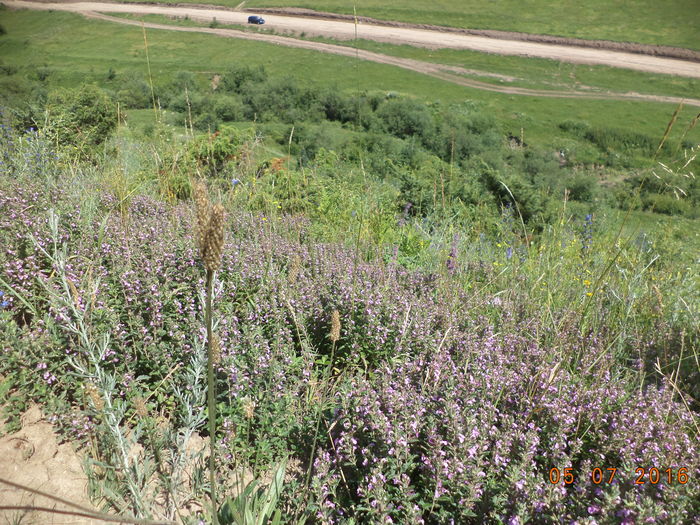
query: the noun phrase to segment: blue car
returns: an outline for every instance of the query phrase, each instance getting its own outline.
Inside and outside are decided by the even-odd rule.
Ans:
[[[265,23],[265,21],[262,17],[255,15],[253,15],[248,17],[248,23],[251,24],[256,24],[260,25]]]

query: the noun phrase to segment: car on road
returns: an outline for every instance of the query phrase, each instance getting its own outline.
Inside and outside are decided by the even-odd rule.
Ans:
[[[255,15],[253,15],[248,17],[248,23],[251,24],[256,24],[260,25],[265,23],[265,21],[262,17]]]

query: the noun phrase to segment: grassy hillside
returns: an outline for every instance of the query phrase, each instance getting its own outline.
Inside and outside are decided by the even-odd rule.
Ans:
[[[12,429],[28,404],[40,402],[63,437],[82,452],[93,492],[109,512],[192,523],[212,522],[208,473],[217,485],[220,524],[242,523],[235,515],[247,507],[262,519],[278,512],[283,522],[438,522],[458,518],[462,523],[499,522],[619,515],[642,521],[662,516],[675,523],[691,522],[699,510],[698,407],[698,266],[687,263],[689,231],[678,221],[642,226],[634,219],[604,211],[584,216],[572,202],[537,237],[529,238],[516,207],[504,206],[488,228],[481,213],[461,223],[439,213],[424,217],[390,204],[395,190],[330,156],[305,170],[281,166],[258,177],[242,157],[256,151],[255,141],[231,142],[231,160],[216,174],[211,163],[228,133],[201,137],[183,144],[163,130],[159,140],[116,140],[86,163],[76,161],[67,142],[52,146],[53,129],[24,133],[3,127],[0,143],[0,285],[3,299],[0,308],[0,399]],[[185,173],[205,174],[213,198],[225,212],[214,290],[214,336],[205,337],[205,273],[193,206],[188,201],[164,202],[170,154],[187,163]],[[216,435],[216,467],[210,468],[189,444]],[[237,498],[243,475],[260,483]],[[216,411],[205,412],[207,392],[213,392]],[[290,207],[299,195],[308,208]],[[607,481],[591,478],[598,467]],[[205,380],[208,362],[217,373]],[[280,464],[276,485],[268,480]]]
[[[163,31],[148,31],[152,75],[155,83],[164,84],[171,80],[175,73],[182,70],[193,72],[205,81],[235,63],[262,65],[278,77],[288,76],[298,79],[302,84],[329,85],[348,93],[367,90],[404,94],[432,102],[452,103],[468,99],[484,105],[498,120],[504,132],[520,135],[523,130],[529,142],[556,147],[571,140],[557,128],[563,121],[583,121],[595,127],[625,127],[659,141],[675,108],[667,104],[582,100],[550,99],[489,93],[450,84],[443,81],[397,68],[278,46],[202,35],[174,34]],[[79,16],[65,13],[11,12],[1,11],[7,33],[0,41],[3,63],[25,72],[36,70],[54,85],[70,86],[84,80],[95,81],[106,87],[115,86],[126,77],[132,76],[147,79],[146,60],[141,29],[98,21],[88,21]],[[640,82],[654,84],[657,77],[595,68],[577,67],[574,71],[583,71],[583,80],[595,83],[597,74],[603,75],[602,88],[616,89],[618,74],[621,90]],[[503,58],[484,58],[475,54],[463,53],[464,67],[490,68],[493,63],[499,63],[507,75],[529,69],[528,60]],[[670,140],[677,140],[696,113],[687,106],[679,116]],[[545,61],[534,61],[535,67],[543,67],[554,81],[561,80],[560,68],[570,68]],[[679,81],[684,87],[677,89],[679,94],[687,93],[695,84],[691,81]],[[424,56],[425,52],[396,50],[397,54]],[[437,57],[447,56],[446,62],[457,61],[450,52],[438,52]],[[695,128],[686,138],[691,141],[697,140],[700,129]],[[659,89],[676,81],[661,78]],[[111,69],[117,76],[108,80]],[[371,45],[382,51],[387,47]]]

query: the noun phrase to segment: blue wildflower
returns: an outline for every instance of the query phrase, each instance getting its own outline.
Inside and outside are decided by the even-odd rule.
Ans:
[[[593,218],[592,214],[586,214],[582,230],[581,241],[582,247],[582,251],[586,252],[590,249],[592,244],[593,230]]]

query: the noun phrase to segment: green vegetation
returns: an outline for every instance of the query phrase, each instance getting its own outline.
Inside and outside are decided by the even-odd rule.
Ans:
[[[646,0],[627,1],[616,4],[615,9],[610,9],[609,3],[599,0],[574,4],[570,3],[553,4],[542,0],[525,3],[515,0],[502,0],[495,2],[467,0],[456,3],[448,0],[408,0],[399,4],[390,3],[380,0],[365,0],[354,4],[340,0],[250,0],[245,3],[246,10],[258,7],[299,7],[335,13],[353,14],[354,10],[360,16],[422,24],[429,24],[476,29],[491,29],[589,39],[600,39],[672,46],[700,49],[697,29],[700,24],[700,17],[695,0],[679,0],[669,4]],[[241,3],[236,0],[177,0],[166,0],[160,3],[188,3],[211,4],[234,7]]]
[[[301,164],[291,159],[268,159],[259,134],[228,127],[186,140],[159,123],[148,137],[123,127],[86,162],[61,144],[52,147],[52,122],[38,132],[1,129],[0,206],[12,212],[2,217],[0,333],[2,402],[13,426],[29,402],[40,402],[63,435],[82,449],[94,493],[109,512],[192,523],[212,520],[206,468],[188,445],[196,435],[206,436],[206,342],[217,371],[216,471],[209,470],[220,497],[219,523],[302,522],[344,514],[358,521],[465,520],[525,520],[536,512],[553,520],[564,510],[575,517],[623,512],[642,520],[663,514],[680,523],[697,513],[698,485],[680,481],[699,467],[694,447],[698,434],[698,273],[691,260],[699,242],[697,220],[664,220],[655,214],[637,212],[634,217],[586,200],[592,185],[571,186],[571,200],[551,199],[531,171],[547,164],[531,146],[513,150],[506,166],[488,166],[502,153],[488,119],[467,109],[454,122],[477,126],[483,139],[465,135],[476,153],[451,173],[438,159],[414,174],[390,157],[383,173],[379,153],[405,149],[404,139],[326,125],[309,140],[307,126],[287,130],[297,159],[323,139],[357,133],[361,166],[345,154],[320,149]],[[221,268],[216,273],[213,336],[203,337],[203,269],[195,250],[197,232],[190,207],[173,192],[173,181],[197,172],[228,213]],[[671,465],[672,482],[652,496],[634,483],[594,485],[586,473],[603,458],[618,468],[620,480],[636,479],[639,460]],[[389,133],[412,136],[435,115],[415,101],[394,98],[373,113]],[[550,479],[552,465],[579,465],[575,496],[537,490]],[[258,72],[241,69],[231,79],[249,80]],[[372,480],[394,476],[404,484],[378,485]],[[274,138],[275,122],[256,129]],[[652,443],[643,439],[646,431],[662,437]],[[193,501],[201,511],[182,516]],[[248,472],[256,479],[247,485],[239,479]],[[409,194],[417,204],[399,208]],[[440,480],[441,498],[435,499],[435,480]],[[471,194],[482,202],[461,200]]]
[[[108,512],[185,523],[448,523],[504,523],[579,521],[615,516],[641,523],[655,519],[684,524],[700,513],[698,438],[700,434],[700,237],[697,111],[660,104],[505,96],[473,90],[395,68],[265,44],[148,30],[148,64],[141,30],[63,14],[0,11],[6,32],[0,38],[0,400],[11,432],[30,403],[39,403],[64,438],[82,451],[93,497]],[[619,469],[615,483],[595,483],[590,474],[602,465]],[[576,470],[574,487],[553,480],[553,468]],[[641,465],[650,483],[635,484]]]
[[[415,96],[425,101],[449,104],[467,99],[481,104],[497,121],[504,134],[520,135],[524,131],[526,142],[558,149],[570,146],[572,138],[559,133],[559,123],[569,120],[579,120],[596,127],[619,127],[619,123],[659,141],[674,108],[666,104],[629,102],[552,99],[495,94],[448,84],[443,81],[397,68],[278,46],[192,34],[172,34],[162,31],[148,31],[152,75],[157,85],[169,82],[178,71],[192,71],[202,85],[235,62],[260,64],[279,77],[289,76],[307,84],[311,78],[317,79],[318,85],[327,85],[350,94],[366,90]],[[73,86],[84,80],[94,82],[114,91],[121,83],[133,81],[143,86],[147,75],[142,31],[138,28],[124,27],[98,21],[87,21],[78,16],[65,13],[4,12],[2,16],[12,28],[0,41],[0,49],[7,68],[35,77],[43,76],[56,86]],[[672,131],[671,140],[678,140],[682,132],[681,123],[690,121],[694,115],[693,108],[686,107],[679,117],[678,124]],[[7,80],[7,91],[24,92],[26,87]],[[695,128],[686,139],[696,141],[700,130]],[[140,96],[146,101],[150,95],[147,88]],[[614,89],[614,82],[603,84]],[[208,58],[204,65],[201,59],[202,55]]]

